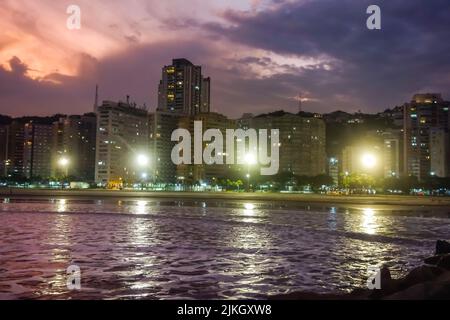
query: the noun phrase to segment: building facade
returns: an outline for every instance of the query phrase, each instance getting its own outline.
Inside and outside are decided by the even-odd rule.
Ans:
[[[8,143],[9,129],[9,125],[5,124],[1,124],[3,125],[0,125],[0,177],[7,177],[8,155]]]
[[[323,119],[312,117],[306,117],[281,111],[272,113],[260,115],[253,118],[250,122],[250,127],[257,129],[279,129],[280,135],[279,140],[280,144],[279,153],[280,157],[279,162],[279,172],[288,172],[296,175],[315,176],[321,174],[325,174],[327,170],[326,147],[326,127]]]
[[[66,117],[62,117],[57,121],[53,123],[52,161],[52,176],[57,177],[67,175],[81,181],[85,181],[90,182],[94,181],[95,165],[96,131],[97,120],[95,113],[91,113],[83,115],[74,115]],[[66,168],[61,168],[58,161],[62,158],[67,158],[69,163]]]
[[[35,178],[48,179],[51,175],[51,163],[52,137],[53,132],[52,125],[48,124],[41,124],[30,122],[24,124],[24,136],[23,159],[23,173],[26,178]]]
[[[24,137],[24,124],[19,121],[13,121],[9,127],[8,145],[7,174],[8,177],[24,177],[24,146],[25,142]]]
[[[384,178],[395,177],[399,177],[402,173],[402,145],[401,132],[396,131],[395,130],[382,133],[383,145],[382,153],[383,169],[383,174]]]
[[[430,173],[432,176],[443,177],[449,177],[449,160],[450,156],[449,151],[449,134],[448,130],[441,128],[430,128]]]
[[[405,175],[415,176],[421,180],[433,175],[432,162],[436,165],[437,161],[432,160],[431,144],[432,132],[442,131],[448,138],[449,122],[449,109],[450,103],[443,100],[440,94],[428,94],[418,94],[414,95],[413,100],[404,106],[404,147],[403,154],[405,166],[404,171]],[[448,166],[449,161],[448,156],[445,162]],[[449,148],[447,142],[445,149]],[[445,154],[449,151],[442,151]]]
[[[201,113],[206,113],[210,111],[210,88],[211,82],[210,78],[203,78],[201,66],[195,65],[187,59],[174,59],[171,65],[164,66],[162,70],[162,77],[158,89],[158,111],[188,115],[193,115]]]
[[[156,112],[149,114],[149,150],[151,159],[151,164],[152,172],[150,177],[153,182],[158,183],[176,183],[177,179],[177,166],[172,162],[171,157],[172,148],[175,146],[176,142],[171,141],[172,132],[178,128],[180,120],[182,116],[175,113],[156,111]]]
[[[140,180],[140,176],[150,169],[140,167],[135,159],[141,154],[148,156],[149,147],[148,144],[148,112],[144,109],[138,108],[130,103],[118,102],[104,101],[102,105],[97,107],[96,163],[95,164],[95,180],[97,184],[114,188],[122,186],[125,183],[130,183]]]
[[[224,154],[218,156],[223,156],[223,164],[194,164],[194,159],[192,153],[191,164],[183,164],[177,166],[177,177],[179,182],[184,182],[189,184],[200,183],[213,184],[219,180],[229,178],[235,175],[238,168],[238,165],[226,164],[224,150]],[[194,116],[181,118],[179,124],[180,128],[187,129],[193,138],[194,136],[194,121],[201,121],[202,125],[202,136],[207,129],[219,129],[224,138],[226,135],[226,129],[236,129],[236,121],[228,118],[222,114],[210,112],[208,113],[202,113]],[[202,153],[208,144],[208,142],[202,140]],[[194,141],[192,137],[191,141],[191,150],[194,150]],[[225,151],[226,144],[222,144]]]

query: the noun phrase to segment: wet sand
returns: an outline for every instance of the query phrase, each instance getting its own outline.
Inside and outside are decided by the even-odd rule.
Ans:
[[[349,195],[351,196],[339,195],[303,194],[287,193],[263,193],[231,192],[163,192],[127,191],[103,190],[99,189],[79,190],[65,190],[0,188],[0,196],[5,197],[54,197],[96,199],[111,198],[135,198],[156,199],[189,200],[224,200],[247,201],[263,201],[286,202],[311,203],[377,205],[414,206],[438,206],[444,209],[450,207],[450,197],[433,197],[398,195]]]

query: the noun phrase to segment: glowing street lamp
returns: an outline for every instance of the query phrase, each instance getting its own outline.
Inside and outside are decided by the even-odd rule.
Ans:
[[[376,166],[377,162],[377,160],[375,156],[373,154],[369,153],[366,153],[362,155],[361,159],[361,163],[365,169],[372,169]]]
[[[149,163],[149,157],[143,154],[139,154],[136,159],[137,164],[141,167],[146,167]]]
[[[252,154],[246,154],[244,158],[245,162],[249,165],[257,164],[256,163],[256,157]]]
[[[64,176],[67,177],[68,175],[68,167],[70,163],[69,159],[66,157],[62,157],[58,160],[58,164],[64,172]],[[64,182],[61,183],[61,188],[63,188],[64,184]]]
[[[143,171],[141,174],[141,190],[145,189],[144,188],[144,183],[148,176],[146,169],[148,166],[150,162],[150,161],[149,157],[145,154],[138,154],[136,158],[136,162],[137,164]]]
[[[256,164],[256,158],[253,154],[249,153],[247,154],[246,154],[244,158],[245,162],[247,165],[247,174],[246,174],[248,185],[248,190],[250,190],[250,166]]]
[[[64,157],[63,157],[59,159],[58,163],[62,168],[66,168],[68,166],[69,162],[68,158]]]

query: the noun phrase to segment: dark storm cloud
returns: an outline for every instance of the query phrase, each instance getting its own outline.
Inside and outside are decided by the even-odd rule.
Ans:
[[[391,106],[406,100],[416,91],[431,90],[442,92],[448,97],[450,92],[449,72],[450,32],[450,2],[445,0],[421,1],[417,0],[405,1],[352,1],[348,0],[336,1],[324,0],[285,4],[274,10],[261,12],[256,15],[239,12],[228,11],[223,15],[232,26],[230,27],[217,24],[208,24],[207,29],[233,41],[285,55],[295,55],[301,57],[315,57],[320,56],[334,58],[334,70],[327,72],[309,72],[307,78],[300,69],[291,83],[310,90],[325,103],[333,107],[340,103],[329,93],[336,92],[350,98],[348,102],[373,110]],[[381,7],[382,17],[382,30],[367,30],[366,25],[366,8],[371,4],[377,4]],[[307,82],[311,81],[315,84],[322,82],[319,77],[330,77],[329,81],[324,81],[324,85],[312,86]]]
[[[245,112],[257,113],[280,109],[296,111],[295,97],[299,93],[311,99],[303,104],[308,111],[327,112],[335,109],[377,111],[408,101],[415,92],[424,91],[442,92],[446,98],[450,98],[450,18],[450,0],[411,1],[317,0],[316,1],[280,2],[266,10],[253,12],[231,11],[222,12],[222,23],[205,23],[180,16],[176,21],[168,20],[161,31],[171,35],[167,40],[144,43],[140,24],[131,22],[123,39],[123,51],[97,59],[85,53],[78,53],[79,65],[76,76],[68,76],[55,72],[34,80],[27,76],[31,69],[18,55],[8,62],[8,68],[0,67],[0,112],[12,115],[64,113],[79,113],[92,111],[95,84],[100,84],[100,99],[124,100],[127,93],[139,104],[146,103],[153,110],[156,105],[157,85],[161,75],[161,67],[171,62],[172,58],[184,57],[203,66],[204,74],[212,78],[212,110],[236,117]],[[371,4],[378,4],[382,11],[382,30],[371,31],[366,28],[366,7]],[[311,63],[292,63],[297,60],[301,62],[312,60]],[[109,29],[120,27],[111,25]]]
[[[186,57],[195,61],[207,61],[210,54],[208,47],[190,41],[179,41],[177,42],[167,42],[141,46],[133,45],[133,49],[111,56],[100,61],[86,54],[80,54],[79,74],[75,76],[66,76],[56,72],[39,79],[33,80],[26,76],[28,66],[21,61],[19,57],[12,58],[9,63],[10,71],[0,67],[0,113],[16,116],[26,114],[41,115],[59,113],[67,113],[71,114],[91,112],[94,102],[94,92],[96,83],[100,85],[100,100],[125,100],[126,95],[130,95],[135,102],[141,105],[145,104],[153,109],[156,103],[157,85],[161,76],[161,69],[163,65],[170,64],[173,57]]]
[[[77,77],[69,77],[56,73],[48,75],[45,78],[37,80],[31,79],[25,75],[29,69],[27,65],[22,62],[19,57],[13,57],[9,62],[10,71],[0,67],[0,113],[14,116],[27,115],[45,115],[65,112],[63,113],[75,114],[81,112],[92,111],[92,104],[90,110],[86,103],[88,97],[91,93],[90,84],[85,81],[89,79],[81,79]],[[79,107],[84,105],[84,109]]]

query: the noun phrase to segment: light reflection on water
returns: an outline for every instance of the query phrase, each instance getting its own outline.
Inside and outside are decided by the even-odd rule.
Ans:
[[[136,209],[133,213],[140,215],[143,215],[148,213],[147,206],[147,201],[139,200],[136,205]]]
[[[362,223],[363,232],[367,233],[372,235],[375,234],[378,226],[377,223],[377,218],[376,218],[374,209],[370,208],[364,208],[362,214],[363,214]]]
[[[258,202],[239,202],[214,204],[204,201],[192,204],[183,201],[167,202],[154,199],[81,201],[60,199],[49,201],[3,201],[0,206],[0,297],[29,298],[162,298],[262,298],[269,294],[299,290],[322,292],[337,290],[348,290],[365,284],[368,266],[387,263],[397,275],[416,264],[433,251],[435,239],[448,237],[450,220],[440,217],[424,218],[417,214],[391,214],[390,209],[373,207],[356,208],[332,206],[320,208],[276,208],[270,203]],[[65,270],[72,263],[79,265],[82,271],[82,292],[67,292]]]
[[[66,204],[67,200],[63,199],[59,199],[61,200],[58,200],[58,206],[57,211],[61,213],[62,212],[66,212],[67,209]]]

